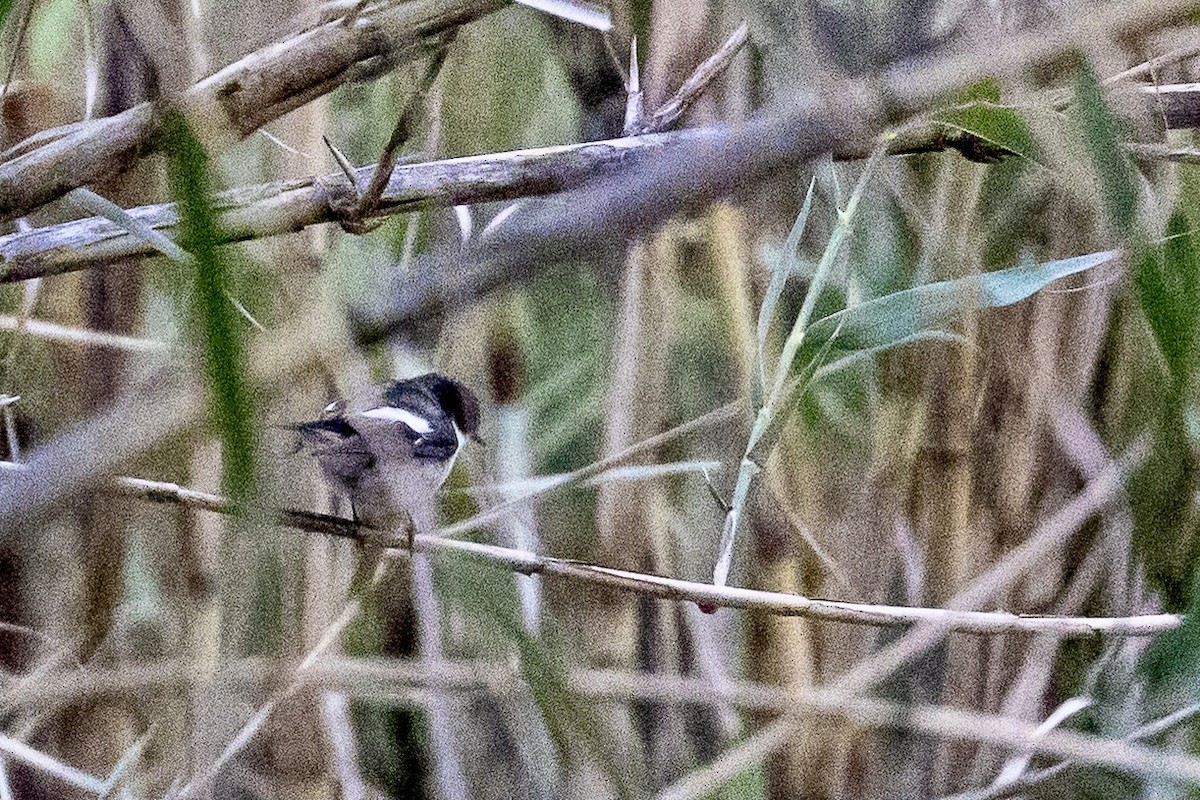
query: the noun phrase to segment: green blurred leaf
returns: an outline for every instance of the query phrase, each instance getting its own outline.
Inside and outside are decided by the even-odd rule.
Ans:
[[[1015,108],[980,99],[941,112],[935,117],[939,122],[969,134],[987,143],[1026,159],[1038,160],[1039,155],[1028,126]]]
[[[807,365],[836,332],[835,348],[840,351],[888,348],[925,332],[932,331],[953,323],[962,312],[1010,305],[1029,297],[1055,280],[1093,268],[1117,258],[1118,251],[1106,251],[1057,261],[1026,265],[970,277],[934,283],[891,294],[825,317],[811,326],[808,340],[800,358]]]
[[[1196,569],[1200,550],[1193,504],[1186,500],[1195,493],[1197,466],[1195,375],[1200,280],[1195,245],[1185,212],[1179,208],[1169,219],[1166,239],[1161,247],[1144,249],[1135,278],[1141,307],[1169,369],[1171,383],[1165,392],[1156,384],[1153,390],[1161,406],[1148,422],[1155,427],[1155,448],[1150,460],[1128,485],[1136,526],[1135,542],[1149,578],[1164,597],[1167,608],[1187,607],[1184,625],[1157,638],[1142,661],[1142,671],[1152,685],[1162,687],[1173,680],[1186,682],[1186,687],[1175,687],[1196,697],[1200,667],[1195,656],[1200,650],[1200,569]],[[1145,404],[1139,406],[1140,425],[1147,425]]]
[[[193,304],[195,336],[201,340],[206,374],[212,395],[216,425],[223,442],[224,472],[224,490],[235,498],[245,498],[251,495],[254,471],[255,419],[252,396],[245,382],[245,353],[236,311],[227,300],[224,287],[225,264],[222,257],[216,212],[213,207],[208,154],[179,111],[167,111],[164,117],[163,143],[168,160],[168,178],[171,192],[179,207],[180,222],[178,244],[192,256],[195,276]]]
[[[1141,305],[1167,362],[1174,386],[1177,392],[1187,385],[1195,362],[1198,318],[1197,311],[1200,307],[1200,277],[1193,239],[1185,214],[1178,209],[1169,219],[1166,239],[1161,248],[1147,248],[1144,252],[1135,279]]]
[[[1118,232],[1125,237],[1133,234],[1138,200],[1135,170],[1122,148],[1119,121],[1105,102],[1100,84],[1090,65],[1085,64],[1080,70],[1077,86],[1077,105],[1086,148],[1098,176],[1107,213]]]
[[[988,77],[980,80],[961,91],[958,95],[958,102],[965,103],[976,101],[987,101],[998,103],[1001,97],[1001,88],[998,80],[992,77]]]
[[[617,757],[611,745],[612,741],[590,704],[584,702],[570,689],[564,653],[553,636],[542,630],[536,637],[525,628],[514,581],[524,579],[493,565],[471,558],[443,557],[436,562],[439,588],[476,620],[490,622],[495,632],[514,643],[520,656],[520,669],[546,727],[562,766],[568,765],[574,757],[573,744],[581,745],[594,756],[612,781],[619,796],[625,798],[640,796],[632,767]]]

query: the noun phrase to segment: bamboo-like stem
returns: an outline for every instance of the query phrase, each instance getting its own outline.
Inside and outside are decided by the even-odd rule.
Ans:
[[[675,601],[692,602],[706,606],[754,610],[775,615],[801,617],[872,626],[909,626],[919,622],[935,624],[945,630],[977,634],[1048,633],[1064,637],[1087,637],[1099,635],[1130,637],[1150,636],[1177,627],[1183,619],[1176,614],[1153,614],[1124,617],[1062,617],[1026,616],[1000,611],[986,612],[867,604],[810,598],[795,594],[761,591],[687,581],[651,574],[621,570],[509,548],[447,538],[440,533],[415,535],[414,550],[441,556],[465,556],[522,574],[542,574]],[[281,524],[298,530],[355,539],[362,537],[359,529],[351,520],[295,509],[265,511],[241,508],[226,497],[165,483],[122,476],[108,483],[108,490],[151,502],[168,503],[223,514],[266,513]],[[408,557],[408,552],[400,548],[388,548],[389,557]],[[21,469],[4,461],[0,466],[4,470]]]

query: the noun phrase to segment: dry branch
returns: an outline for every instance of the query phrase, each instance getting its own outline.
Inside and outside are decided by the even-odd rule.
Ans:
[[[390,4],[366,11],[350,27],[333,20],[322,22],[281,42],[265,46],[189,88],[178,101],[190,116],[243,136],[348,82],[375,77],[440,45],[456,28],[507,5],[507,0],[426,0],[420,3]],[[0,168],[0,218],[18,217],[72,190],[127,169],[138,159],[158,149],[163,126],[159,107],[145,102],[118,115],[38,134],[5,153]]]
[[[1158,85],[1139,85],[1136,89],[1156,104],[1161,104],[1161,108],[1167,127],[1173,129],[1200,127],[1200,83]]]
[[[1188,756],[1174,758],[1139,745],[1195,717],[1199,707],[1189,705],[1116,739],[1060,730],[1039,736],[1032,722],[943,706],[907,705],[872,699],[847,698],[825,688],[809,687],[800,692],[766,684],[737,681],[721,687],[703,679],[676,675],[573,668],[567,674],[570,690],[578,696],[612,701],[637,700],[671,704],[709,706],[728,703],[744,710],[786,714],[801,709],[869,725],[920,730],[951,738],[993,742],[1005,748],[1069,756],[1083,752],[1085,763],[1196,780],[1196,761]],[[314,661],[302,677],[302,685],[337,690],[383,702],[420,706],[430,689],[507,696],[524,688],[518,669],[513,663],[490,661],[447,661],[435,674],[410,660],[352,658],[324,655]],[[58,709],[99,696],[185,687],[212,679],[207,671],[188,661],[168,661],[110,669],[90,665],[58,674],[41,675],[35,680],[13,678],[4,683],[4,709]],[[970,791],[944,800],[999,800],[1031,789],[1080,761],[1064,761],[1001,787]],[[280,665],[264,659],[248,659],[221,666],[220,680],[240,685],[267,686],[279,678]],[[754,741],[771,728],[762,729],[746,742]]]
[[[504,200],[576,188],[629,153],[688,137],[660,141],[644,135],[663,132],[674,125],[748,42],[749,30],[743,22],[712,56],[702,62],[669,100],[639,126],[637,140],[628,136],[612,141],[553,148],[543,148],[414,165],[396,170],[396,149],[405,141],[420,100],[439,72],[446,49],[436,51],[419,86],[405,108],[377,166],[355,170],[343,162],[345,175],[257,186],[220,194],[215,202],[223,213],[220,226],[226,241],[257,238],[294,231],[310,225],[336,220],[348,230],[364,233],[363,218],[407,212],[421,208]],[[20,280],[63,272],[109,261],[154,253],[157,249],[145,237],[101,217],[95,217],[0,238],[0,282]],[[151,229],[172,229],[178,222],[177,206],[168,203],[132,209],[130,216]]]
[[[744,22],[710,57],[700,64],[671,97],[647,119],[637,121],[627,134],[637,134],[659,132],[670,129],[696,101],[713,81],[723,72],[749,39],[749,28]]]
[[[516,573],[551,575],[664,599],[756,611],[782,616],[793,616],[872,626],[909,626],[920,622],[937,624],[953,631],[981,634],[1019,633],[1051,633],[1061,637],[1114,636],[1150,636],[1178,626],[1182,618],[1172,613],[1109,618],[1024,616],[1001,611],[986,612],[864,604],[810,598],[799,595],[713,585],[615,569],[520,550],[426,534],[415,535],[414,550],[437,555],[457,555],[476,559]],[[110,488],[123,495],[160,503],[169,503],[222,514],[265,514],[279,523],[298,530],[355,539],[362,538],[359,529],[349,520],[318,513],[291,509],[268,511],[240,508],[227,498],[162,482],[122,477],[112,480]],[[388,548],[392,557],[407,557],[408,552],[400,548]],[[20,470],[19,466],[4,464],[4,470]]]
[[[398,166],[394,170],[371,216],[382,217],[423,209],[515,199],[574,190],[635,157],[648,158],[675,145],[726,142],[730,131],[717,126],[674,133],[648,134],[580,144],[519,150]],[[256,185],[223,192],[215,198],[225,242],[263,238],[293,232],[309,226],[340,220],[347,205],[354,206],[354,190],[342,174]],[[0,282],[12,282],[68,272],[118,260],[156,254],[153,246],[102,216],[0,236]],[[904,154],[955,149],[970,158],[1001,159],[1008,152],[961,131],[934,124],[893,141],[888,152]],[[1200,125],[1200,84],[1140,88],[1147,93],[1157,91],[1164,100],[1168,123],[1174,128]],[[130,208],[130,216],[154,229],[171,235],[179,219],[174,202]],[[1171,150],[1161,145],[1133,145],[1129,151],[1139,157],[1192,162],[1198,160],[1193,151]],[[845,135],[834,142],[836,158],[864,158],[870,151],[870,140]],[[371,182],[377,167],[371,165],[355,170],[357,186]]]
[[[571,190],[636,154],[654,152],[674,143],[703,140],[719,131],[707,129],[671,134],[657,134],[572,145],[522,150],[399,166],[393,172],[371,216],[384,216],[428,208],[513,199]],[[314,224],[337,221],[340,209],[354,204],[354,189],[340,172],[323,177],[271,183],[222,192],[214,200],[224,241],[241,241],[292,232]],[[148,242],[101,216],[0,236],[0,283],[64,273],[130,257],[152,255],[157,252]],[[161,203],[128,210],[131,216],[153,229],[171,233],[179,218],[175,203]],[[375,164],[356,170],[357,185],[368,185],[375,171]]]

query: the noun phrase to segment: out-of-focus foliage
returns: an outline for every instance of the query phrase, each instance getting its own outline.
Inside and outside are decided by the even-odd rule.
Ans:
[[[1200,609],[1197,509],[1200,185],[1193,165],[1131,157],[1130,141],[1191,146],[1192,132],[1159,130],[1164,115],[1113,94],[1103,78],[1167,49],[1157,34],[1077,44],[1086,51],[999,77],[978,73],[884,138],[907,154],[786,169],[644,236],[499,267],[515,277],[481,296],[435,296],[435,312],[365,350],[353,344],[353,314],[389,305],[395,288],[431,269],[467,269],[446,254],[489,252],[487,231],[538,213],[532,200],[407,212],[359,236],[334,226],[219,247],[214,190],[337,172],[322,135],[358,166],[376,162],[424,60],[343,85],[239,142],[216,119],[181,115],[163,91],[163,175],[94,189],[122,206],[177,201],[180,260],[151,259],[0,289],[3,396],[21,395],[2,419],[27,460],[92,420],[87,387],[106,374],[116,404],[183,386],[205,411],[119,470],[227,494],[243,508],[236,518],[119,496],[104,513],[73,506],[0,551],[2,640],[0,779],[18,797],[54,797],[61,779],[99,795],[115,765],[133,796],[160,795],[219,765],[200,793],[336,797],[944,797],[1050,764],[1020,733],[1075,697],[1092,700],[1056,727],[1117,740],[1195,699]],[[1028,2],[637,2],[611,3],[611,40],[515,5],[462,27],[403,149],[402,162],[565,144],[617,129],[633,35],[648,96],[667,96],[744,18],[753,40],[684,119],[692,128],[790,112],[808,91],[843,92],[841,78],[922,69],[922,59],[959,51],[973,64],[1036,25],[1052,30],[1110,7]],[[505,515],[465,539],[641,572],[710,581],[725,538],[732,585],[886,606],[936,606],[967,595],[983,610],[1095,618],[1187,609],[1190,622],[1156,640],[951,634],[874,682],[890,712],[815,711],[805,698],[864,665],[907,632],[723,609],[707,615],[691,604],[448,556],[434,558],[436,592],[423,592],[418,565],[397,552],[383,581],[361,598],[348,594],[358,546],[274,525],[266,511],[279,505],[350,514],[292,442],[288,423],[314,418],[334,398],[368,404],[382,381],[436,369],[466,383],[482,397],[484,447],[468,443],[438,503],[447,525],[507,502]],[[102,98],[153,80],[164,56],[200,77],[314,18],[301,2],[0,1],[0,22],[17,74],[3,108],[6,143],[78,119],[93,79]],[[1157,760],[1138,778],[1110,768],[1121,743],[1067,740],[1089,757],[1031,792],[1038,796],[1185,795]],[[545,476],[584,467],[733,402],[720,420],[637,454],[624,468],[517,501]],[[1058,515],[1142,441],[1150,454],[1096,510],[1064,523]],[[983,577],[1054,523],[1043,559],[1012,581]],[[96,332],[162,340],[163,347],[109,360]],[[1195,770],[1184,729],[1146,742]],[[19,316],[81,330],[89,346],[44,337]],[[1155,67],[1155,83],[1194,81],[1191,57]],[[63,203],[29,216],[37,226],[76,212]],[[129,332],[96,310],[113,304],[130,311]],[[111,29],[137,46],[112,50]],[[107,496],[98,477],[80,491]],[[10,739],[58,761],[37,761]]]

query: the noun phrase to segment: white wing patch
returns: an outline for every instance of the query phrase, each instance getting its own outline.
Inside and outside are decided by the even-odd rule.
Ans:
[[[432,426],[428,420],[408,410],[387,406],[381,406],[362,412],[362,416],[386,421],[403,423],[418,434],[424,435],[432,432]]]

